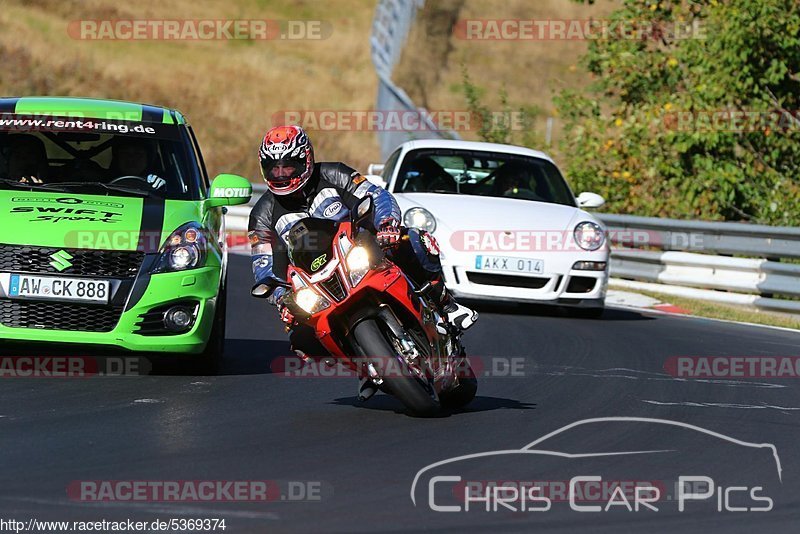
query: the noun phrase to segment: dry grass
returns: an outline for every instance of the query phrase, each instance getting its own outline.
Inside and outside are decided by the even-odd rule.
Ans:
[[[482,19],[579,19],[602,18],[620,4],[620,0],[599,0],[591,7],[567,0],[444,0],[439,2],[427,2],[416,22],[400,63],[395,71],[394,78],[418,104],[433,110],[464,110],[467,104],[462,91],[462,65],[466,65],[472,82],[487,90],[483,100],[490,109],[502,111],[497,93],[505,86],[512,109],[538,110],[540,118],[536,124],[537,133],[543,134],[545,117],[557,115],[552,103],[552,95],[563,88],[581,87],[589,81],[577,62],[587,47],[587,41],[563,40],[538,41],[466,40],[455,36],[450,25],[457,20]],[[475,131],[460,132],[465,139],[478,139]]]
[[[0,16],[0,95],[59,95],[113,98],[177,107],[189,117],[203,145],[210,173],[236,172],[255,180],[258,175],[255,151],[262,134],[272,123],[274,113],[287,110],[373,110],[377,83],[369,54],[369,35],[376,0],[293,0],[289,2],[273,0],[173,0],[141,0],[134,5],[102,0],[4,0]],[[549,98],[554,87],[578,85],[585,81],[579,71],[571,69],[586,44],[579,42],[478,42],[452,39],[449,29],[435,33],[456,18],[585,18],[608,10],[609,0],[599,0],[602,5],[588,8],[563,0],[429,0],[420,20],[427,29],[414,28],[407,55],[394,78],[431,109],[466,109],[464,99],[458,90],[461,81],[460,64],[467,61],[474,81],[494,93],[504,84],[515,107],[536,105],[546,114],[553,113]],[[330,38],[317,41],[78,41],[67,35],[68,22],[83,19],[148,19],[307,19],[324,21],[333,29]],[[376,137],[372,132],[312,132],[320,160],[345,160],[363,170],[380,156]],[[491,94],[486,103],[497,104]],[[438,13],[436,21],[428,15]]]
[[[0,95],[38,95],[83,96],[122,99],[175,107],[186,114],[195,128],[212,174],[225,171],[236,172],[254,179],[258,174],[255,152],[263,132],[272,125],[272,116],[282,110],[370,109],[375,105],[376,81],[369,54],[369,35],[375,0],[342,0],[326,2],[295,0],[291,2],[231,0],[222,3],[210,0],[140,1],[135,6],[98,0],[6,1],[0,14]],[[325,40],[281,41],[76,41],[67,35],[68,22],[80,19],[151,19],[319,19],[332,28],[331,36]],[[372,133],[316,132],[313,136],[320,160],[341,159],[363,168],[378,157],[378,144]]]
[[[766,311],[740,306],[680,297],[649,291],[635,291],[640,293],[687,310],[691,315],[724,320],[781,327],[800,330],[800,316],[783,313]]]

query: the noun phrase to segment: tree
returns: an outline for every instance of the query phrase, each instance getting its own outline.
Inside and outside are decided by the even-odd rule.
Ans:
[[[583,63],[593,80],[585,91],[563,91],[556,99],[557,109],[566,124],[561,150],[569,156],[567,171],[577,190],[592,190],[607,197],[609,211],[664,217],[740,220],[779,225],[800,225],[800,97],[800,2],[787,0],[624,0],[623,6],[612,14],[609,36],[592,41]]]

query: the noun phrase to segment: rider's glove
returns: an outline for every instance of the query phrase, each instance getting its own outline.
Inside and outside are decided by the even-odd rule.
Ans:
[[[149,174],[146,179],[153,189],[162,189],[166,185],[166,181],[162,178],[154,174]]]
[[[283,321],[287,326],[291,326],[294,322],[295,318],[294,316],[288,309],[285,305],[281,304],[277,307],[279,312],[281,321]]]
[[[287,330],[294,324],[295,320],[295,316],[290,312],[288,308],[284,303],[286,295],[279,295],[277,298],[277,306],[281,321],[285,323]]]
[[[401,235],[399,221],[393,218],[386,218],[378,224],[377,235],[377,239],[380,246],[385,249],[396,247],[399,243]]]

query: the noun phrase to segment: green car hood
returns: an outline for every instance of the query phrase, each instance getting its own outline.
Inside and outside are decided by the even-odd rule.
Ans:
[[[6,244],[66,248],[130,251],[138,249],[153,252],[158,250],[172,231],[188,221],[202,221],[201,202],[168,200],[152,197],[111,196],[17,190],[0,190],[0,243]]]

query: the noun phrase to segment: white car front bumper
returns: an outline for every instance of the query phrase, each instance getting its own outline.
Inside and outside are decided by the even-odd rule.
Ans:
[[[569,254],[565,258],[544,258],[545,270],[539,274],[533,274],[475,269],[475,254],[451,253],[443,256],[442,261],[446,285],[457,297],[492,301],[537,302],[558,305],[592,308],[603,307],[608,284],[608,253],[601,251],[580,256]],[[582,261],[605,262],[607,268],[603,271],[576,270],[572,268],[575,262]]]

